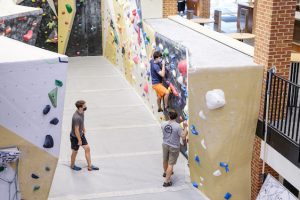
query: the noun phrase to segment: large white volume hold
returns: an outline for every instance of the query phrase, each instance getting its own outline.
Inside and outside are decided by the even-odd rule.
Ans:
[[[216,170],[213,174],[215,176],[221,176],[222,174],[220,170]]]
[[[220,108],[224,106],[226,102],[225,100],[225,96],[224,92],[220,89],[213,89],[215,90],[208,91],[206,94],[206,104],[208,108],[209,109],[213,110],[214,109]]]

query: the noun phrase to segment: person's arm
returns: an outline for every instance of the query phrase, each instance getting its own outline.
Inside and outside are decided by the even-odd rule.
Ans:
[[[75,135],[78,141],[78,145],[81,146],[82,145],[82,141],[80,136],[79,125],[76,125],[75,128]]]
[[[182,132],[181,135],[182,139],[185,140],[188,134],[188,129],[187,128],[188,126],[186,122],[183,123],[183,127],[184,127]]]
[[[165,77],[165,62],[163,59],[162,64],[162,68],[158,73],[161,77]]]
[[[83,132],[85,135],[86,132],[85,125],[83,128]]]

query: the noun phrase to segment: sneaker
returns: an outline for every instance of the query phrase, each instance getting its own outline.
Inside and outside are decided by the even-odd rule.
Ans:
[[[168,187],[172,186],[172,182],[171,181],[167,183],[165,182],[163,183],[163,187]]]
[[[70,168],[76,171],[80,171],[82,168],[75,165],[72,167]]]
[[[95,166],[92,165],[91,167],[88,167],[88,171],[90,171],[99,170],[99,168]]]

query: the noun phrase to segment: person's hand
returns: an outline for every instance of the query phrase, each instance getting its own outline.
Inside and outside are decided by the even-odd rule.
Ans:
[[[184,121],[183,123],[183,127],[186,128],[188,127],[188,125],[187,121]]]
[[[82,146],[82,141],[80,141],[82,140],[78,141],[78,145],[81,146]]]
[[[163,68],[165,65],[165,60],[163,58],[162,63]]]

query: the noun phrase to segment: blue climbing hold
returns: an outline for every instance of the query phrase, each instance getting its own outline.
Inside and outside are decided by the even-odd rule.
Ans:
[[[44,115],[48,114],[51,109],[51,106],[50,105],[46,105],[44,109],[43,108],[43,113]]]
[[[195,158],[194,158],[198,165],[200,165],[200,159],[198,155],[195,155]]]
[[[50,124],[55,125],[56,125],[60,122],[59,121],[57,118],[53,118],[50,122]]]
[[[228,192],[227,192],[224,197],[226,200],[229,200],[232,196],[232,194]]]
[[[228,163],[224,162],[220,162],[220,167],[226,168],[225,169],[226,173],[230,172],[229,171],[229,167]]]
[[[191,130],[192,134],[197,135],[199,134],[198,131],[197,131],[195,126],[193,125],[191,125]]]
[[[198,188],[198,183],[194,182],[191,184],[196,188]]]

